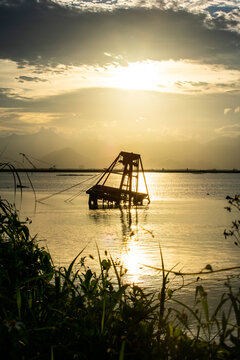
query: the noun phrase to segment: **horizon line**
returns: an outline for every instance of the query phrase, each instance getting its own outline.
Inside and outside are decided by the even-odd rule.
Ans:
[[[196,169],[192,168],[176,169],[168,169],[163,168],[159,169],[145,169],[144,172],[169,173],[199,173],[197,174],[204,173],[240,173],[240,169],[235,168],[229,169],[219,169],[215,168],[209,169]],[[75,168],[35,168],[37,169],[31,168],[15,168],[14,170],[19,172],[75,172],[73,173],[80,172],[104,172],[108,169],[104,168],[83,168],[79,169]],[[12,172],[13,170],[9,168],[5,167],[5,168],[0,169],[0,171],[7,172]]]

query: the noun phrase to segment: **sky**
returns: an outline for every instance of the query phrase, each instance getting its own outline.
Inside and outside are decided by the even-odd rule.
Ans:
[[[221,163],[221,156],[217,156],[218,147],[205,147],[204,159],[198,154],[197,161],[181,159],[174,165],[174,153],[188,144],[187,152],[196,156],[196,146],[217,142],[228,146],[232,145],[235,158],[228,166],[240,168],[237,144],[240,137],[240,14],[239,1],[193,0],[152,0],[148,1],[130,0],[99,1],[81,0],[0,0],[0,138],[15,134],[21,136],[33,135],[44,129],[78,144],[77,151],[86,153],[89,144],[88,159],[102,151],[101,162],[107,152],[114,158],[118,151],[124,150],[145,153],[151,167],[170,166],[221,167],[227,167],[227,160]],[[208,151],[216,152],[215,160],[205,162],[211,155]],[[166,156],[156,156],[161,151],[166,151]]]

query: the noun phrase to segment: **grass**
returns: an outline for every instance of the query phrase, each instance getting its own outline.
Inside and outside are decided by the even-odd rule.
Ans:
[[[165,269],[162,252],[162,284],[158,294],[146,293],[141,287],[123,282],[125,270],[106,253],[103,259],[98,251],[99,263],[99,274],[92,271],[88,266],[82,250],[68,267],[55,268],[50,255],[46,248],[40,247],[36,237],[31,237],[28,226],[28,219],[24,222],[20,221],[15,208],[6,201],[0,200],[0,346],[2,359],[37,359],[65,360],[72,359],[117,359],[121,360],[162,359],[240,359],[240,299],[239,292],[234,292],[230,280],[226,282],[226,291],[222,295],[214,311],[210,313],[207,294],[202,285],[196,284],[195,302],[192,307],[181,302],[170,288],[169,277],[174,271]],[[212,271],[209,265],[206,270]]]

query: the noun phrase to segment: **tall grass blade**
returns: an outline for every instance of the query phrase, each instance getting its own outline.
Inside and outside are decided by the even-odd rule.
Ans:
[[[103,301],[102,305],[102,309],[101,326],[101,332],[102,334],[104,330],[105,316],[106,307],[105,294],[105,283],[104,278],[103,267],[102,263],[99,249],[97,243],[96,243],[98,255],[100,266],[101,272],[102,284],[103,296],[102,301]]]
[[[121,280],[120,276],[116,267],[116,265],[114,261],[111,256],[110,254],[110,256],[111,262],[113,266],[114,271],[118,282],[119,291],[121,288]]]
[[[119,356],[119,360],[124,360],[124,356],[125,348],[126,341],[124,340],[122,343]]]
[[[21,308],[22,300],[20,290],[18,287],[16,294],[17,306],[19,319],[21,319]]]

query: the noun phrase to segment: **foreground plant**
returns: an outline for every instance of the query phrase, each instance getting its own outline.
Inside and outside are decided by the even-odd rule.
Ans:
[[[227,230],[225,228],[224,233],[224,235],[226,239],[230,237],[234,240],[234,244],[237,246],[240,246],[240,219],[239,219],[232,221],[231,229]],[[231,213],[233,210],[234,209],[240,212],[240,195],[235,195],[234,197],[228,196],[226,198],[228,201],[228,206],[224,208]]]
[[[1,357],[5,359],[65,359],[138,359],[237,359],[239,354],[239,296],[233,293],[230,284],[228,289],[227,300],[231,303],[230,308],[234,310],[238,322],[229,328],[230,315],[223,315],[222,320],[208,316],[196,326],[210,326],[212,320],[219,327],[218,336],[214,338],[203,339],[194,331],[190,334],[190,325],[186,314],[196,311],[181,303],[182,310],[177,310],[167,304],[174,298],[168,286],[169,271],[163,270],[162,287],[158,301],[155,295],[147,293],[140,287],[123,283],[125,270],[106,253],[103,260],[98,252],[100,273],[96,274],[87,265],[86,257],[82,257],[82,250],[68,267],[55,268],[50,255],[37,241],[36,237],[29,236],[28,221],[21,222],[16,211],[7,201],[0,200],[0,335]],[[197,295],[204,298],[204,290],[199,288]],[[204,311],[207,311],[206,302],[202,301]]]

